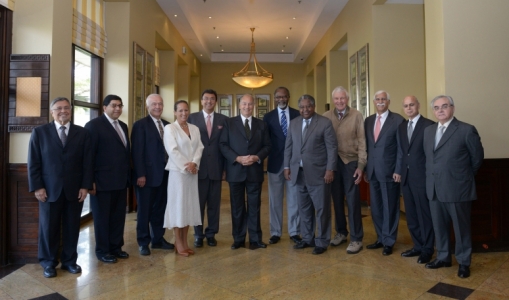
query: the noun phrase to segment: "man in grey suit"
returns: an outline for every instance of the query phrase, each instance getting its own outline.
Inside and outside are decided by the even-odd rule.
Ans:
[[[435,260],[427,264],[425,268],[434,269],[451,266],[450,235],[449,227],[452,221],[456,241],[455,248],[455,257],[459,264],[458,275],[462,279],[470,276],[470,269],[472,244],[471,237],[471,209],[472,201],[477,199],[475,180],[475,175],[480,167],[484,158],[484,151],[477,131],[474,126],[457,120],[454,116],[454,102],[451,96],[439,95],[432,100],[431,106],[439,122],[426,128],[424,132],[424,150],[426,157],[426,192],[428,197],[436,240],[437,256]]]
[[[216,246],[217,244],[215,237],[219,230],[221,194],[221,183],[224,176],[224,158],[220,151],[219,144],[219,139],[227,117],[219,113],[215,113],[214,110],[217,100],[217,93],[211,89],[207,89],[202,92],[201,101],[203,111],[191,114],[188,119],[188,122],[195,125],[200,129],[201,141],[204,146],[198,174],[198,180],[200,208],[202,224],[204,223],[205,207],[207,207],[207,215],[208,225],[204,232],[203,225],[194,226],[195,238],[194,246],[202,248],[205,237],[209,246]]]
[[[284,162],[284,174],[286,179],[296,186],[297,196],[301,221],[301,228],[302,240],[293,247],[297,249],[315,246],[313,254],[317,255],[325,252],[330,242],[331,230],[331,209],[330,184],[333,180],[337,164],[337,141],[331,120],[315,113],[315,99],[309,95],[304,95],[299,98],[298,104],[301,116],[294,119],[290,125],[285,145]],[[315,223],[317,223],[317,232],[315,237]]]
[[[395,172],[400,169],[397,159],[398,152],[397,137],[397,131],[398,127],[404,120],[402,116],[396,113],[389,111],[390,99],[390,95],[385,91],[381,90],[375,93],[373,101],[377,113],[365,119],[365,126],[367,150],[368,155],[366,171],[364,175],[364,180],[370,184],[370,194],[372,218],[377,235],[377,239],[373,244],[367,245],[366,249],[374,249],[383,248],[383,256],[391,255],[393,247],[396,242],[399,218],[400,175]]]

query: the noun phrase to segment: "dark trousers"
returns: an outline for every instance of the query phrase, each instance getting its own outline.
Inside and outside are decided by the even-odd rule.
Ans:
[[[242,182],[229,182],[232,222],[232,233],[235,243],[244,243],[247,230],[249,233],[249,241],[250,243],[262,241],[262,232],[260,222],[261,190],[262,182],[252,182],[246,181]],[[247,196],[247,207],[246,204],[246,194]]]
[[[434,244],[435,236],[433,231],[433,227],[429,201],[426,196],[425,186],[421,187],[406,183],[402,188],[404,198],[406,219],[407,219],[407,224],[414,246],[413,248],[424,253],[432,255],[434,252]]]
[[[60,257],[62,265],[71,265],[76,264],[77,258],[77,246],[79,237],[80,223],[80,218],[83,206],[83,202],[79,202],[76,194],[76,199],[66,199],[63,190],[60,196],[55,202],[43,202],[39,201],[39,225],[38,248],[38,258],[41,266],[45,267],[49,266],[56,267],[59,263],[58,252],[62,241],[62,251]]]
[[[372,218],[377,236],[377,241],[380,242],[386,246],[392,246],[396,243],[399,222],[400,202],[399,203],[400,189],[400,184],[395,182],[379,182],[373,175],[369,182],[370,189],[371,205]]]
[[[135,186],[137,202],[137,225],[136,229],[137,233],[137,241],[139,246],[148,246],[150,243],[155,244],[161,244],[165,231],[165,227],[163,229],[164,217],[167,201],[167,189],[168,171],[165,171],[161,185],[154,187],[143,186],[143,187]]]
[[[335,226],[336,232],[347,236],[348,234],[344,203],[345,195],[347,200],[348,210],[348,222],[350,226],[350,231],[351,241],[363,241],[363,231],[360,196],[360,186],[355,184],[355,178],[353,176],[357,168],[357,161],[353,161],[345,165],[338,155],[337,168],[331,188],[331,192],[333,201],[335,216]]]
[[[102,257],[116,251],[120,251],[122,246],[124,245],[124,240],[123,238],[126,214],[127,196],[127,189],[121,189],[123,190],[107,191],[97,191],[95,196],[91,196],[91,205],[93,216],[96,245],[95,250],[97,257]]]
[[[195,236],[197,238],[202,238],[206,237],[209,238],[213,237],[218,233],[219,229],[221,194],[221,180],[211,180],[208,178],[203,179],[199,179],[198,183],[199,195],[201,218],[202,224],[204,224],[205,208],[206,208],[208,224],[204,233],[203,229],[203,225],[194,226]]]

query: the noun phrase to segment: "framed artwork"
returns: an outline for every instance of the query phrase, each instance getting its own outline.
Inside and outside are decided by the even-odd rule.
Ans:
[[[369,44],[367,44],[357,52],[358,68],[357,83],[358,81],[358,110],[362,113],[365,119],[370,114],[369,95],[370,95],[369,88]]]
[[[226,116],[231,117],[233,110],[233,95],[231,94],[219,94],[218,97],[218,105],[216,105],[216,112],[218,112]]]
[[[135,43],[134,44],[134,92],[133,90],[134,98],[134,113],[133,115],[134,121],[138,120],[142,118],[146,115],[146,108],[144,104],[146,84],[146,66],[145,62],[147,53],[144,49]]]
[[[262,119],[263,119],[264,115],[267,113],[267,109],[259,109],[261,108],[258,109],[257,118]]]
[[[228,109],[220,109],[220,113],[228,117],[230,117],[230,110]]]
[[[271,106],[271,95],[269,94],[256,94],[255,96],[254,94],[255,100],[255,108],[254,115],[258,118],[262,119],[265,114],[267,113]]]
[[[356,109],[358,108],[358,104],[357,102],[358,98],[357,79],[357,52],[350,57],[349,62],[350,87],[350,105],[351,107]]]

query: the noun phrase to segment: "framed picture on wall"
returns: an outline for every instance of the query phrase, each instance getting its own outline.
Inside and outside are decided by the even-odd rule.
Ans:
[[[358,97],[357,80],[357,52],[350,57],[349,62],[350,87],[350,106],[353,108],[357,109],[358,107],[357,101]]]
[[[258,109],[257,118],[262,119],[263,119],[264,115],[267,113],[267,109],[259,109],[261,108]]]
[[[263,118],[263,115],[267,113],[271,106],[271,95],[269,94],[257,94],[253,97],[255,97],[255,113],[254,115],[258,118]]]
[[[144,103],[146,84],[146,65],[145,63],[147,52],[141,47],[138,44],[134,43],[134,92],[133,90],[134,98],[134,112],[133,117],[135,121],[145,117],[146,113],[146,108]]]
[[[362,113],[365,119],[370,114],[369,99],[370,92],[369,91],[369,45],[368,43],[357,52],[358,68],[358,74],[357,78],[358,86],[358,97],[359,95],[358,104],[358,110]]]
[[[232,98],[233,100],[233,95],[231,94],[219,94],[218,97],[218,105],[216,105],[216,111],[229,117],[231,116],[233,109],[233,103]]]
[[[224,115],[228,117],[230,117],[230,110],[228,109],[220,109],[220,110],[219,112]]]

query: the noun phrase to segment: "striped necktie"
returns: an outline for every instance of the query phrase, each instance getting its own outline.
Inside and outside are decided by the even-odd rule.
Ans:
[[[282,110],[281,113],[281,126],[283,133],[286,138],[287,135],[287,120],[286,115],[284,110]]]

